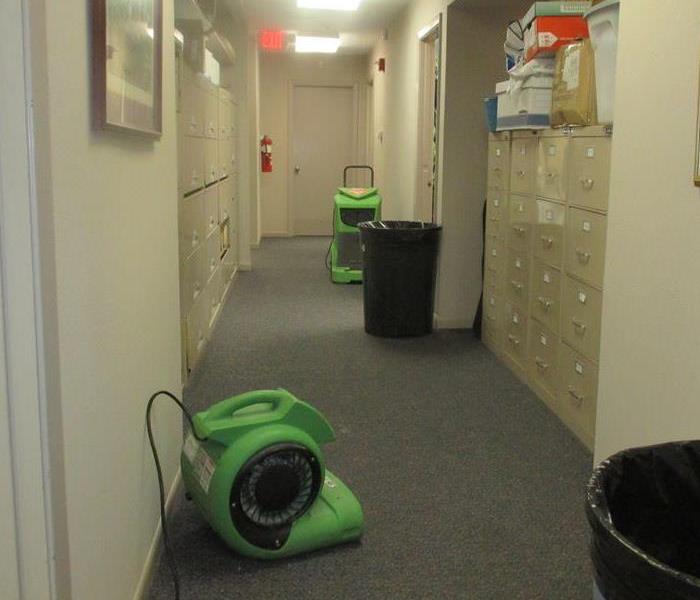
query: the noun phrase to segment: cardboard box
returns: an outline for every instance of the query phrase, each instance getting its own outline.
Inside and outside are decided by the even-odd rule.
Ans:
[[[557,52],[555,77],[553,87],[551,123],[552,127],[557,127],[566,125],[583,126],[593,125],[597,123],[596,99],[596,87],[594,53],[590,40],[586,39],[561,48]]]
[[[559,48],[581,39],[590,37],[587,22],[582,16],[560,17],[553,17],[543,16],[535,18],[525,32],[525,57],[526,61],[541,57],[553,57]]]
[[[582,1],[574,0],[559,0],[555,1],[538,1],[533,4],[521,21],[522,28],[526,29],[536,17],[545,16],[581,16],[591,8],[592,2],[589,0]]]
[[[550,116],[552,104],[552,91],[555,63],[554,59],[538,59],[514,69],[511,73],[509,81],[499,82],[496,87],[496,92],[498,96],[497,121],[497,131],[521,129],[545,129],[550,127]]]

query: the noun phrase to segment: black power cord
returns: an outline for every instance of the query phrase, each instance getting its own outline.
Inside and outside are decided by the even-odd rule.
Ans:
[[[335,203],[334,205],[332,215],[332,228],[333,232],[330,243],[328,247],[327,253],[325,257],[325,264],[326,268],[329,272],[332,282],[332,265],[329,259],[331,255],[332,246],[334,241],[335,235]]]
[[[166,554],[167,563],[172,575],[175,591],[174,600],[180,600],[180,582],[175,559],[170,542],[167,526],[165,506],[165,495],[162,470],[152,431],[151,416],[151,409],[156,398],[161,395],[165,395],[178,405],[187,419],[192,433],[196,440],[201,442],[207,439],[199,436],[194,427],[193,420],[190,413],[179,399],[168,391],[162,390],[153,394],[148,401],[146,412],[146,417],[147,433],[155,465],[159,487],[160,499],[160,512],[163,543]]]

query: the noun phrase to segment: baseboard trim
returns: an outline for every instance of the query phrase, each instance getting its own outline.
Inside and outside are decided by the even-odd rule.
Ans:
[[[287,232],[264,232],[261,237],[261,239],[268,238],[289,238],[294,236],[291,233]]]
[[[471,323],[464,318],[444,318],[440,317],[437,313],[434,313],[434,328],[443,330],[450,329],[471,329],[472,327]]]
[[[238,267],[238,271],[248,271],[246,272],[252,271],[252,264],[250,263],[239,263]]]
[[[162,526],[159,518],[140,578],[133,596],[133,600],[146,600],[150,589],[154,573],[157,566],[161,551]],[[174,500],[180,490],[182,483],[182,478],[181,471],[178,467],[178,470],[168,493],[166,500],[166,516],[170,516],[174,504]]]

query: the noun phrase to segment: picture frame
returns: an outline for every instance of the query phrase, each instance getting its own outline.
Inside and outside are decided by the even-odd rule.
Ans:
[[[694,182],[695,186],[700,187],[700,94],[699,92],[698,101],[697,113],[696,134],[695,138],[696,142],[695,158],[694,169]],[[699,87],[700,90],[700,84]]]
[[[163,21],[162,0],[89,0],[92,13],[92,95],[91,102],[93,126],[95,130],[115,130],[158,138],[162,132],[162,69]]]

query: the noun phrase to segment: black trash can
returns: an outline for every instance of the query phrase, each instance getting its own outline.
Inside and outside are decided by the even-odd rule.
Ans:
[[[587,517],[592,529],[591,552],[598,597],[605,600],[700,600],[700,442],[680,442],[628,450],[615,455],[596,468],[588,486],[586,502]]]
[[[373,221],[359,224],[363,261],[363,275],[365,331],[370,334],[383,337],[419,336],[432,333],[437,260],[442,226],[434,224],[408,221]]]

